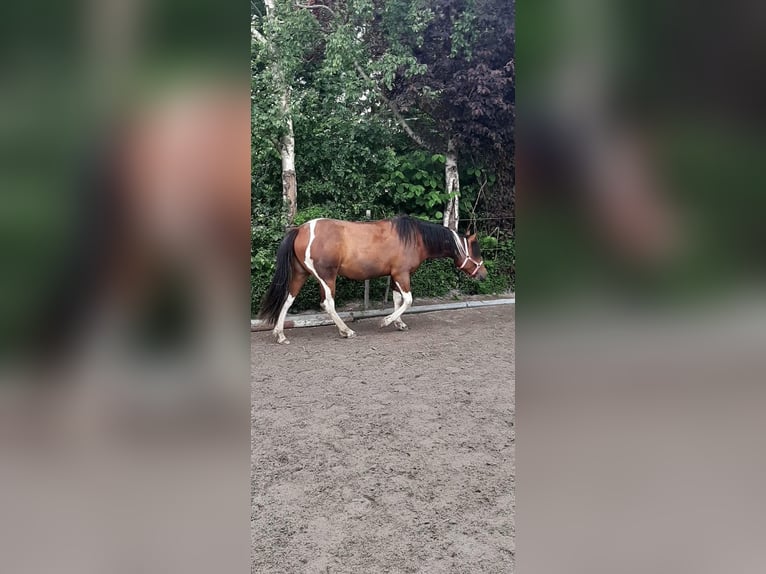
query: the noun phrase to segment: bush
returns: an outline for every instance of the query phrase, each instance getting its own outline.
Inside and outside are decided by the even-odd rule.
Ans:
[[[482,253],[488,272],[488,278],[482,282],[474,280],[456,269],[453,262],[447,259],[425,261],[413,275],[411,281],[414,298],[442,297],[456,291],[468,295],[502,294],[514,288],[515,246],[512,239],[499,240],[491,236],[481,238]],[[254,254],[251,259],[251,277],[252,313],[257,314],[260,301],[268,286],[274,273],[276,250],[284,235],[281,227],[262,225],[253,227],[253,238]],[[362,300],[364,295],[364,282],[337,277],[335,303],[340,307],[350,302]],[[291,313],[312,309],[319,310],[320,288],[316,280],[309,278],[291,308]],[[385,277],[371,280],[370,297],[372,301],[383,301],[387,281]],[[307,221],[315,217],[328,217],[333,215],[332,210],[316,206],[300,211],[301,221]]]
[[[445,259],[437,260],[425,261],[417,271],[411,276],[411,282],[413,297],[441,297],[456,289],[458,285],[458,273],[452,260]]]

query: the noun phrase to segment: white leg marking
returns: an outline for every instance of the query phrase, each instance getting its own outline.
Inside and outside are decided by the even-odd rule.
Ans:
[[[331,296],[327,296],[321,306],[330,316],[338,327],[342,337],[347,338],[355,337],[356,333],[347,326],[339,316],[335,310],[334,300]],[[326,291],[330,291],[329,290],[325,284]]]
[[[331,291],[326,282],[322,280],[318,274],[311,257],[311,247],[316,235],[316,226],[318,219],[309,221],[309,231],[310,235],[305,254],[304,263],[306,267],[318,281],[323,289],[325,294],[325,300],[321,306],[328,313],[339,329],[341,336],[348,338],[355,336],[355,332],[348,327],[337,314],[335,310],[334,301]]]
[[[393,322],[398,320],[401,315],[411,306],[413,300],[411,292],[407,292],[402,290],[398,282],[395,283],[401,292],[402,302],[400,306],[390,315],[384,318],[381,323],[381,328],[389,325]]]
[[[287,312],[296,298],[289,294],[281,310],[275,327],[273,331],[274,336],[277,338],[277,342],[281,344],[290,344],[284,334],[284,324]]]
[[[395,290],[393,292],[394,312],[396,312],[402,304],[403,298],[401,294]],[[399,330],[403,331],[408,329],[407,325],[400,318],[394,321],[394,326]]]

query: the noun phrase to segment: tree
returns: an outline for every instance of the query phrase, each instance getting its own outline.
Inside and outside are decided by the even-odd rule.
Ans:
[[[282,194],[288,225],[293,223],[297,210],[297,179],[295,167],[295,139],[292,97],[293,90],[304,64],[304,54],[310,51],[315,42],[315,22],[285,0],[263,0],[252,4],[251,27],[253,79],[252,101],[253,105],[253,131],[269,139],[279,152],[281,163]]]
[[[256,5],[254,19],[254,37],[260,40],[254,49],[254,67],[257,79],[254,83],[254,124],[261,133],[268,132],[281,156],[283,198],[291,221],[296,210],[295,125],[303,98],[325,101],[322,114],[329,118],[350,111],[362,120],[373,121],[387,117],[418,147],[430,151],[443,159],[446,203],[442,223],[456,229],[460,210],[460,163],[478,164],[495,173],[496,186],[481,186],[483,207],[509,215],[513,209],[514,99],[514,5],[500,0],[358,0],[352,3],[325,0],[267,0],[260,16]],[[492,187],[492,196],[485,192]]]
[[[445,225],[452,226],[458,212],[459,186],[457,165],[459,155],[484,158],[489,167],[512,171],[514,128],[514,36],[515,32],[514,3],[503,0],[426,0],[419,9],[432,15],[419,34],[419,28],[402,32],[401,26],[387,25],[398,44],[405,47],[422,67],[422,73],[408,74],[406,68],[397,70],[396,78],[390,85],[388,97],[404,111],[417,111],[427,116],[424,139],[435,139],[446,150],[445,175],[448,191],[455,192],[445,213]],[[388,11],[389,1],[382,4]]]
[[[481,158],[481,164],[495,175],[496,180],[491,193],[483,199],[485,212],[492,215],[497,223],[512,232],[514,223],[514,197],[515,181],[514,168],[515,146],[515,27],[514,2],[509,3],[499,0],[481,0],[476,3],[472,25],[473,35],[471,42],[470,56],[464,68],[456,73],[444,94],[445,100],[451,105],[455,131],[461,148],[476,158]]]
[[[348,4],[337,1],[306,6],[316,12],[332,40],[328,45],[336,67],[353,67],[366,84],[371,99],[379,101],[415,145],[444,155],[445,188],[449,198],[443,217],[444,225],[456,230],[459,217],[460,182],[458,165],[460,154],[503,158],[507,165],[496,164],[507,170],[512,170],[513,144],[513,42],[514,26],[513,5],[500,0],[368,0]]]

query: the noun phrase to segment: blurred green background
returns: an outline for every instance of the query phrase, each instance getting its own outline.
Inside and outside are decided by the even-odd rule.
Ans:
[[[766,58],[754,2],[731,5],[651,2],[553,1],[520,3],[516,16],[522,33],[518,40],[518,162],[538,163],[554,174],[552,185],[540,173],[540,165],[518,177],[524,200],[518,214],[517,245],[520,267],[518,290],[525,302],[544,304],[608,294],[624,301],[681,304],[706,301],[721,294],[760,289],[763,280],[766,201],[766,135],[763,104],[766,86],[762,72]],[[611,250],[610,239],[593,232],[600,224],[589,211],[594,192],[590,172],[609,158],[584,149],[589,129],[639,138],[644,145],[646,165],[657,185],[656,193],[674,215],[678,242],[650,262]],[[620,194],[620,188],[596,192]]]
[[[88,3],[4,3],[0,11],[0,86],[0,191],[0,355],[18,351],[47,324],[55,322],[69,298],[68,287],[76,284],[84,252],[98,248],[97,226],[102,215],[99,191],[93,187],[93,177],[103,166],[103,151],[112,136],[114,121],[145,95],[155,93],[174,82],[248,74],[249,48],[245,29],[249,11],[248,3],[221,5],[213,2],[168,0],[135,2],[109,1]]]

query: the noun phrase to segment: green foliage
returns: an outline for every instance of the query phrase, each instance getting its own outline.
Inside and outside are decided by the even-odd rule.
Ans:
[[[421,266],[412,276],[411,281],[413,297],[437,297],[444,296],[458,287],[458,273],[452,260],[444,259],[440,260],[433,260],[424,262]]]
[[[329,206],[316,205],[297,211],[294,221],[294,225],[298,226],[313,219],[322,218],[337,218],[337,216]]]
[[[440,220],[442,216],[441,208],[449,199],[449,194],[445,192],[444,187],[443,156],[438,154],[430,155],[423,151],[418,150],[404,155],[390,157],[382,184],[393,211],[407,213],[420,218],[429,220]]]
[[[465,56],[467,61],[471,61],[472,48],[477,33],[476,26],[476,15],[473,1],[468,1],[465,10],[458,15],[453,25],[451,37],[451,43],[450,58],[455,58],[462,52]]]
[[[487,279],[481,282],[475,281],[464,275],[459,276],[458,289],[462,292],[468,294],[495,294],[504,293],[515,289],[515,242],[511,239],[500,240],[491,236],[480,237],[480,243],[484,260],[488,273]]]
[[[367,0],[353,0],[345,4],[327,2],[335,16],[324,10],[306,10],[287,0],[276,0],[276,20],[268,21],[262,4],[255,6],[255,27],[269,41],[252,43],[252,226],[251,279],[252,310],[254,314],[273,275],[276,251],[284,235],[286,221],[283,215],[280,156],[276,144],[285,129],[287,116],[281,100],[287,92],[296,145],[296,171],[298,186],[298,212],[293,223],[300,224],[317,217],[363,220],[368,209],[375,220],[404,213],[440,223],[449,195],[445,193],[444,155],[437,149],[414,149],[411,141],[391,115],[381,95],[381,88],[413,90],[419,94],[417,100],[402,99],[400,106],[423,133],[437,131],[444,127],[422,110],[428,105],[436,106],[443,97],[442,85],[423,80],[433,60],[419,58],[416,47],[433,47],[433,31],[441,26],[440,6],[432,0],[388,0],[383,4]],[[504,246],[508,241],[499,236],[485,238],[490,279],[480,284],[463,276],[449,260],[425,262],[412,278],[415,297],[444,296],[459,289],[467,293],[502,292],[511,286],[513,258]],[[475,203],[493,189],[497,173],[465,152],[459,161],[461,184],[461,220],[472,218]],[[456,59],[470,57],[471,47],[477,40],[472,0],[450,17]],[[339,306],[363,296],[364,282],[338,279],[335,298]],[[318,307],[320,297],[317,283],[310,278],[293,306],[293,311]],[[386,278],[371,281],[371,299],[383,300]]]

